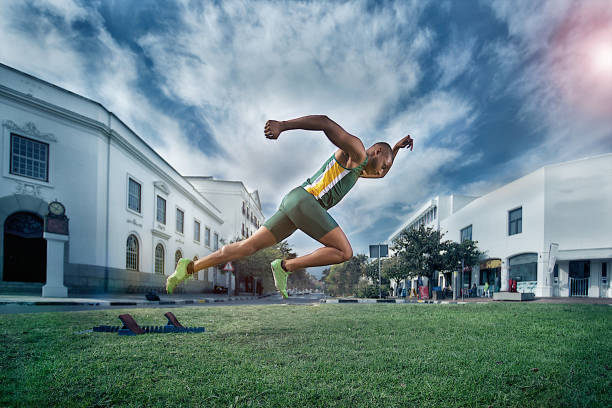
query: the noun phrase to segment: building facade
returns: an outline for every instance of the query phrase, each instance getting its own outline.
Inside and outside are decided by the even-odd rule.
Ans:
[[[483,285],[485,280],[495,286],[497,280],[500,291],[507,291],[509,279],[516,280],[518,292],[534,293],[538,297],[569,296],[610,297],[609,270],[612,260],[612,154],[597,156],[544,167],[471,202],[457,212],[441,221],[441,228],[448,231],[448,238],[457,241],[467,238],[477,241],[480,249],[485,251],[486,259],[478,265],[473,265],[469,284]]]
[[[422,225],[428,228],[432,228],[436,230],[440,230],[440,220],[445,219],[478,197],[462,195],[445,195],[443,196],[438,196],[428,201],[410,215],[405,223],[403,224],[388,237],[387,241],[390,246],[401,232],[407,229],[418,228]],[[441,287],[446,287],[451,283],[450,274],[440,274],[436,281],[437,285]],[[392,287],[394,291],[399,292],[399,287],[406,288],[406,282],[392,282]],[[416,287],[416,278],[414,278],[411,287]]]
[[[219,208],[223,208],[224,218],[224,222],[221,228],[221,234],[231,240],[237,240],[249,237],[265,222],[258,191],[249,192],[241,181],[216,180],[211,177],[199,177],[187,176],[186,178],[196,189],[200,193],[208,199]]]
[[[439,220],[433,220],[433,226],[446,233],[445,238],[460,242],[465,239],[478,240],[478,248],[486,253],[480,263],[465,271],[461,286],[468,288],[475,284],[481,293],[485,283],[497,290],[508,291],[510,279],[516,282],[518,292],[533,293],[538,297],[567,296],[612,297],[609,281],[610,267],[612,263],[612,153],[598,156],[547,166],[503,186],[483,196],[471,199],[443,216],[438,208]],[[422,217],[418,212],[400,229],[393,234],[390,239]],[[421,209],[432,208],[438,198]]]
[[[223,209],[224,224],[220,227],[221,234],[230,241],[235,241],[250,237],[265,221],[262,210],[258,191],[249,192],[241,181],[216,180],[211,177],[185,177],[200,193],[206,197],[216,206]],[[228,286],[234,291],[237,286],[240,292],[253,292],[257,290],[257,281],[246,274],[241,274],[242,271],[236,271],[235,277]]]
[[[139,292],[164,288],[166,276],[172,273],[179,257],[202,257],[217,249],[222,238],[223,216],[220,208],[204,197],[182,176],[116,116],[98,103],[6,66],[0,64],[0,118],[2,143],[0,147],[0,218],[4,231],[0,238],[0,288],[5,291],[44,288],[48,273],[61,269],[63,284],[70,292]],[[45,222],[50,220],[50,212],[62,207],[69,220],[67,234],[58,237],[45,231]],[[211,291],[214,284],[213,271],[200,271],[197,278],[181,288],[186,291]],[[61,245],[51,245],[51,237],[63,240]]]

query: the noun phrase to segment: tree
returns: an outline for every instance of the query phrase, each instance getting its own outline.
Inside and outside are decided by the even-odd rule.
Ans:
[[[297,255],[292,252],[288,244],[283,241],[272,246],[261,250],[251,255],[233,262],[235,267],[237,276],[257,278],[261,283],[264,293],[268,292],[272,292],[276,290],[272,274],[270,268],[270,264],[274,259],[295,257]]]
[[[364,274],[367,257],[362,254],[358,254],[347,261],[343,263],[330,266],[329,272],[324,278],[327,288],[328,293],[333,296],[342,295],[353,295],[356,293],[358,284],[360,279]]]
[[[446,251],[444,255],[444,264],[442,270],[450,272],[458,271],[462,263],[466,266],[472,266],[478,263],[480,258],[483,254],[477,247],[477,241],[465,240],[460,243],[449,241],[444,242]]]
[[[366,262],[364,266],[364,274],[366,278],[374,284],[378,284],[379,278],[379,263],[377,257]],[[390,258],[382,258],[380,264],[381,262],[380,280],[381,280],[380,284],[383,286],[389,284],[389,277],[384,273],[385,269],[385,263],[389,261]]]
[[[389,282],[394,280],[398,286],[400,281],[409,277],[409,270],[405,264],[402,258],[398,256],[394,256],[389,258],[384,259],[382,263],[382,269],[381,273],[383,278],[386,278]]]
[[[400,259],[401,263],[406,270],[407,277],[427,277],[430,281],[429,285],[430,296],[432,286],[431,282],[436,271],[443,270],[447,265],[444,254],[446,249],[446,245],[442,240],[443,234],[439,231],[433,228],[420,225],[419,228],[404,230],[394,239],[392,248]]]
[[[290,275],[289,274],[287,288],[307,289],[314,289],[317,285],[313,276],[312,276],[304,269],[299,269],[294,271]]]

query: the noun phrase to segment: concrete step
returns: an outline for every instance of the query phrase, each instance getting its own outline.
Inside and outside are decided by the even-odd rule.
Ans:
[[[0,293],[7,294],[31,294],[41,296],[42,294],[42,288],[44,285],[44,283],[15,282],[14,282],[2,281],[0,283]]]
[[[535,293],[506,292],[494,292],[493,297],[493,301],[518,301],[535,300]]]

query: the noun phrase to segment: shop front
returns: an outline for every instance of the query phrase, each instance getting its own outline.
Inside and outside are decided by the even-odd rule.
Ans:
[[[516,291],[522,293],[534,293],[537,285],[537,269],[538,253],[526,253],[518,255],[509,258],[509,279],[516,281]]]
[[[486,287],[490,293],[495,292],[499,292],[501,288],[501,259],[489,259],[484,261],[480,265],[480,289],[484,291]]]

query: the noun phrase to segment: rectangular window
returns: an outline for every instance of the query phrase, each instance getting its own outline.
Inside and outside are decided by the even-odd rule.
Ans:
[[[211,233],[210,228],[206,227],[205,230],[205,245],[208,247],[210,247],[210,243]]]
[[[219,246],[219,238],[218,233],[214,233],[214,250],[218,250]]]
[[[522,207],[517,209],[516,209],[509,212],[509,219],[508,234],[511,235],[522,233]]]
[[[196,242],[200,242],[200,224],[198,221],[194,221],[194,239]]]
[[[461,230],[460,235],[461,233],[461,242],[468,240],[472,240],[472,225],[469,225],[469,226]]]
[[[182,233],[184,232],[184,213],[182,210],[178,209],[177,208],[176,217],[176,231]]]
[[[141,212],[141,185],[133,179],[129,178],[128,206],[130,209],[139,213]]]
[[[165,225],[166,223],[166,201],[163,197],[157,196],[157,213],[156,218],[158,222]]]
[[[607,263],[605,262],[603,262],[602,265],[601,277],[604,278],[608,277],[607,276]]]
[[[10,161],[10,173],[13,174],[48,182],[49,146],[48,144],[14,134],[11,134]]]

